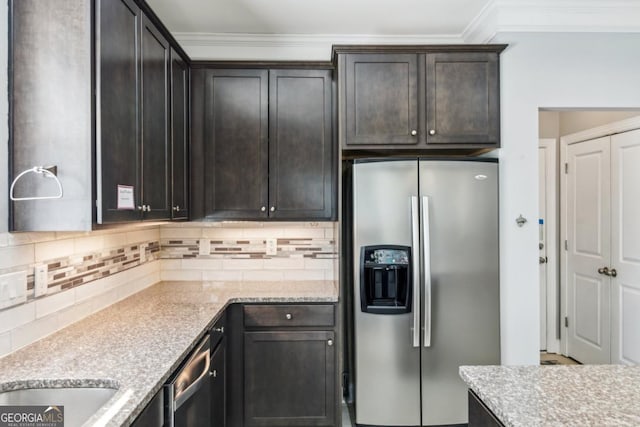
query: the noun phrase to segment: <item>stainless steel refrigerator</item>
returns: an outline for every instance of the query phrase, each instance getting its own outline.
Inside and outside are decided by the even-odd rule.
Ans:
[[[495,159],[471,160],[385,160],[357,160],[353,166],[353,324],[355,373],[355,408],[356,424],[370,426],[415,426],[463,424],[467,422],[467,388],[457,374],[460,365],[500,364],[498,219],[498,165]]]

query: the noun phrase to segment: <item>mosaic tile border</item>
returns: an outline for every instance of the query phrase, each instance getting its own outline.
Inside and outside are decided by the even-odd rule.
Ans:
[[[160,240],[161,252],[160,259],[257,259],[292,258],[334,259],[338,256],[334,239],[312,238],[277,238],[277,255],[266,255],[266,240],[261,238],[255,239],[244,238],[240,239],[203,238],[209,240],[210,248],[209,255],[199,255],[200,239],[188,239],[166,238]]]
[[[47,297],[60,291],[70,289],[141,265],[159,259],[160,247],[159,241],[152,241],[129,244],[103,250],[50,259],[45,261],[24,265],[16,266],[0,271],[1,274],[17,271],[27,271],[27,302],[35,300],[35,282],[34,269],[36,265],[43,264],[47,266]],[[141,262],[140,251],[140,245],[145,245],[145,260]],[[11,306],[4,309],[9,309],[16,306]]]

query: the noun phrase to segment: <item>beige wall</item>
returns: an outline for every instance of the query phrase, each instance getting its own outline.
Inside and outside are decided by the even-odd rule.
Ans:
[[[559,113],[560,117],[559,124],[560,135],[563,136],[599,126],[626,119],[632,117],[640,115],[640,110],[630,111],[563,111]]]
[[[585,130],[640,115],[640,110],[610,111],[557,111],[539,110],[539,138],[556,138]]]
[[[560,135],[560,113],[557,111],[542,111],[542,109],[539,113],[539,138],[551,138],[558,139]]]

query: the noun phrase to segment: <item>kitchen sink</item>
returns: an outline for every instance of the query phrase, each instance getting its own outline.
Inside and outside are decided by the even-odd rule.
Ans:
[[[31,405],[64,406],[64,426],[69,427],[81,426],[84,423],[102,407],[117,391],[116,389],[100,387],[95,388],[73,387],[67,388],[32,388],[22,389],[0,392],[0,405]]]

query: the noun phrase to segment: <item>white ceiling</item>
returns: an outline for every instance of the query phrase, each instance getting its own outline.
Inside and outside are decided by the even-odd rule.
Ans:
[[[183,33],[319,34],[426,35],[459,35],[491,0],[280,0],[179,0],[146,0],[172,32]]]
[[[335,44],[389,44],[489,43],[497,33],[505,32],[640,32],[640,0],[177,0],[146,0],[151,6],[192,59],[279,60],[330,60],[331,46]]]

